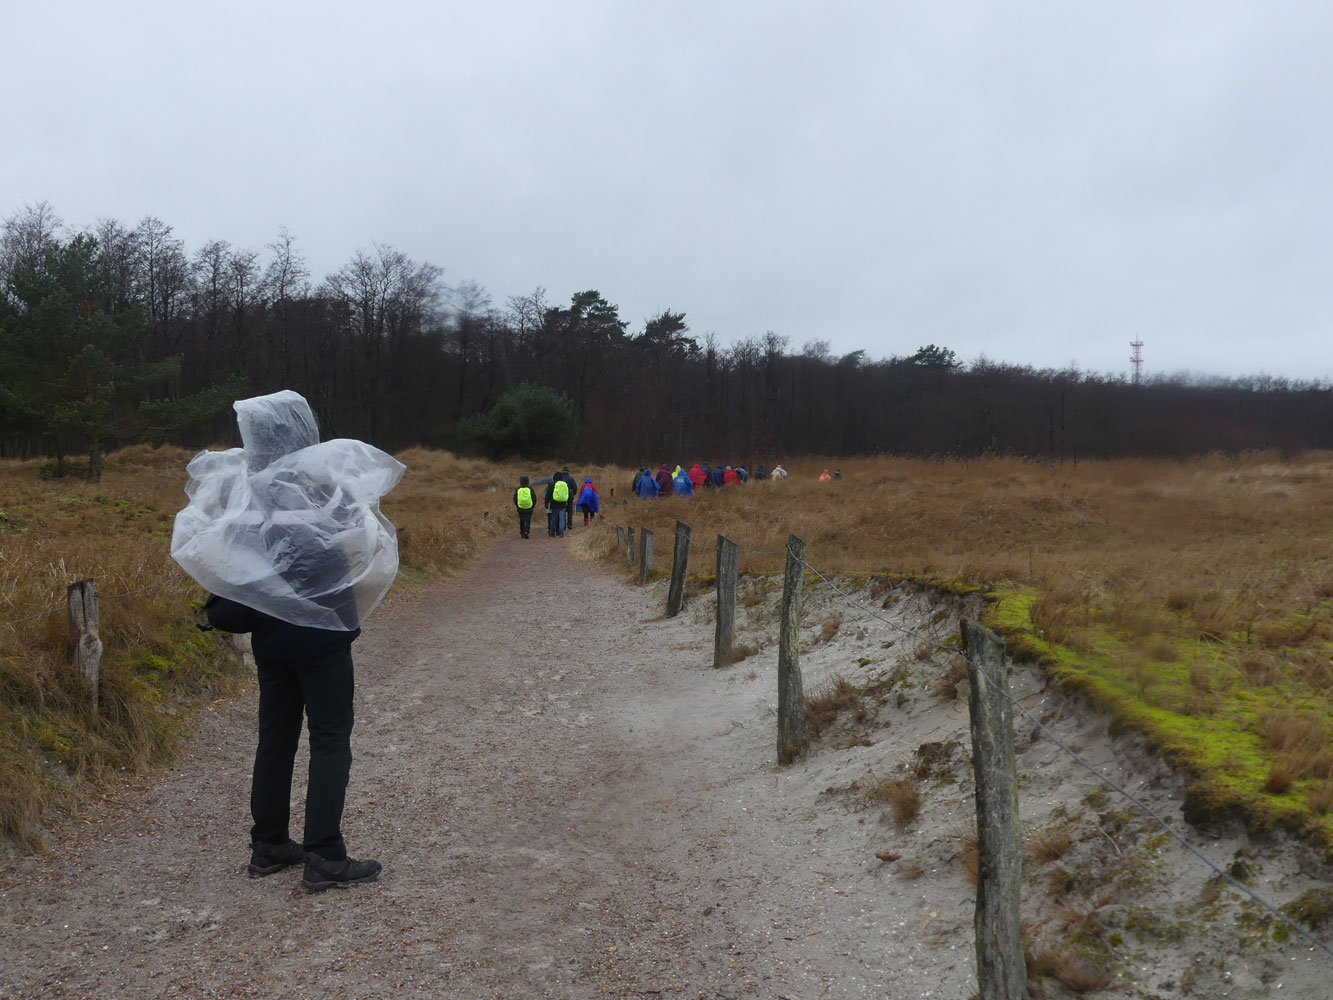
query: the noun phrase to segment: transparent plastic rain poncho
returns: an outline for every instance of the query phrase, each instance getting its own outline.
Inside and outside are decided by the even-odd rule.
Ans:
[[[385,452],[357,440],[338,439],[320,443],[315,418],[304,397],[287,390],[234,403],[244,447],[220,452],[203,451],[187,465],[189,504],[176,516],[170,554],[206,590],[295,625],[346,631],[360,627],[391,585],[398,568],[396,529],[379,511],[379,498],[398,483],[406,467]]]

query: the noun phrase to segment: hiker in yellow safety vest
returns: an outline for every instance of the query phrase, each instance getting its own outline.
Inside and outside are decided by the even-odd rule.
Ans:
[[[548,521],[548,537],[563,537],[565,532],[567,505],[571,497],[569,485],[558,471],[547,486],[544,496],[544,504]]]
[[[532,514],[535,503],[534,494],[529,484],[529,476],[520,476],[520,483],[514,494],[514,501],[518,514],[520,537],[526,539],[530,537],[530,530]]]
[[[559,476],[566,483],[569,488],[564,524],[567,529],[573,527],[579,489],[570,471],[568,466],[564,466]]]

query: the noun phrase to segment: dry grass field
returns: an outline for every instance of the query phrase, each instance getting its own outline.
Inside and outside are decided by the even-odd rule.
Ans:
[[[743,573],[779,572],[788,532],[806,539],[810,563],[829,575],[906,577],[949,590],[982,590],[993,598],[988,622],[1008,635],[1011,653],[1039,658],[1056,678],[1147,735],[1169,759],[1195,776],[1190,806],[1199,820],[1240,812],[1256,827],[1283,824],[1333,848],[1333,742],[1330,738],[1333,456],[1314,453],[1284,462],[1268,454],[1180,463],[1135,461],[1051,465],[998,458],[968,462],[883,459],[794,462],[789,480],[650,502],[627,500],[632,469],[574,468],[598,482],[606,521],[655,529],[659,567],[668,565],[674,519],[694,527],[696,574],[711,575],[713,538],[721,532],[740,544]],[[172,517],[182,505],[186,450],[138,447],[107,456],[102,483],[39,478],[40,463],[0,463],[0,624],[41,615],[0,629],[0,835],[29,846],[38,842],[43,808],[58,793],[166,759],[196,704],[242,682],[223,641],[192,626],[203,591],[179,574],[168,554]],[[400,531],[404,584],[450,572],[467,562],[489,539],[515,530],[510,497],[519,473],[548,474],[546,466],[490,463],[412,449],[399,456],[410,470],[382,507]],[[102,595],[102,711],[94,715],[84,704],[66,651],[65,586],[92,575]],[[819,484],[819,469],[837,465],[844,478]]]
[[[1194,777],[1188,804],[1192,821],[1242,814],[1255,829],[1283,825],[1333,849],[1333,644],[1333,455],[1310,454],[1287,460],[1261,453],[1237,458],[1209,457],[1187,462],[1125,461],[1054,465],[1007,459],[940,461],[898,459],[804,460],[789,464],[787,481],[705,492],[702,496],[616,504],[606,511],[611,524],[645,525],[655,532],[657,566],[669,568],[675,518],[692,525],[695,573],[712,574],[714,537],[720,532],[741,545],[741,572],[779,572],[789,532],[805,539],[809,563],[828,575],[907,577],[948,590],[979,589],[993,598],[987,623],[1007,635],[1011,655],[1039,659],[1062,684],[1109,711],[1119,725],[1140,730],[1171,761]],[[842,479],[820,484],[818,474],[824,468],[841,468]]]
[[[102,482],[41,478],[42,462],[0,462],[0,836],[26,848],[39,845],[43,811],[54,797],[73,807],[80,796],[61,793],[95,787],[115,773],[137,771],[168,758],[198,703],[235,690],[244,678],[223,638],[194,628],[195,612],[206,595],[169,558],[173,516],[184,504],[185,467],[193,454],[180,448],[128,448],[106,457]],[[473,557],[489,539],[515,527],[510,496],[520,474],[545,475],[553,469],[459,459],[446,453],[411,450],[400,455],[409,472],[381,506],[400,531],[402,584],[451,572]],[[99,594],[103,644],[98,713],[88,707],[67,651],[68,633],[64,608],[66,585],[85,577],[94,577]]]

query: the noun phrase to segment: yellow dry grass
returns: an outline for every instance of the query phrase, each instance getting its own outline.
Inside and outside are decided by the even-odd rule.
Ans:
[[[1333,702],[1333,454],[1311,453],[1282,460],[1275,455],[1211,456],[1184,462],[1137,460],[1053,464],[1001,458],[957,461],[885,458],[838,460],[843,479],[821,484],[817,474],[834,461],[818,458],[788,462],[789,479],[648,502],[622,500],[607,511],[609,522],[647,527],[668,541],[676,518],[693,527],[694,572],[712,573],[714,537],[721,533],[739,544],[742,573],[779,573],[789,533],[805,539],[809,563],[825,575],[856,579],[879,573],[933,583],[948,590],[977,589],[995,600],[988,622],[1008,635],[1011,654],[1038,658],[1060,678],[1147,735],[1171,759],[1198,778],[1191,813],[1203,820],[1238,810],[1260,827],[1278,824],[1300,829],[1333,849],[1333,824],[1308,802],[1323,803],[1324,762],[1333,756],[1328,729],[1304,728],[1299,750],[1279,749],[1260,730],[1260,717],[1283,709],[1328,718]]]

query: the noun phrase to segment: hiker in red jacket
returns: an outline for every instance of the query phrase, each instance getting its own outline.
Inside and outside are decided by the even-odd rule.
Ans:
[[[694,492],[697,493],[702,489],[707,478],[699,463],[697,462],[688,470],[688,476],[691,482]]]
[[[722,485],[741,485],[741,480],[731,466],[726,466],[723,474]]]
[[[580,489],[577,499],[577,508],[583,515],[583,521],[585,528],[590,524],[590,518],[594,518],[599,511],[599,498],[598,491],[589,476]]]

